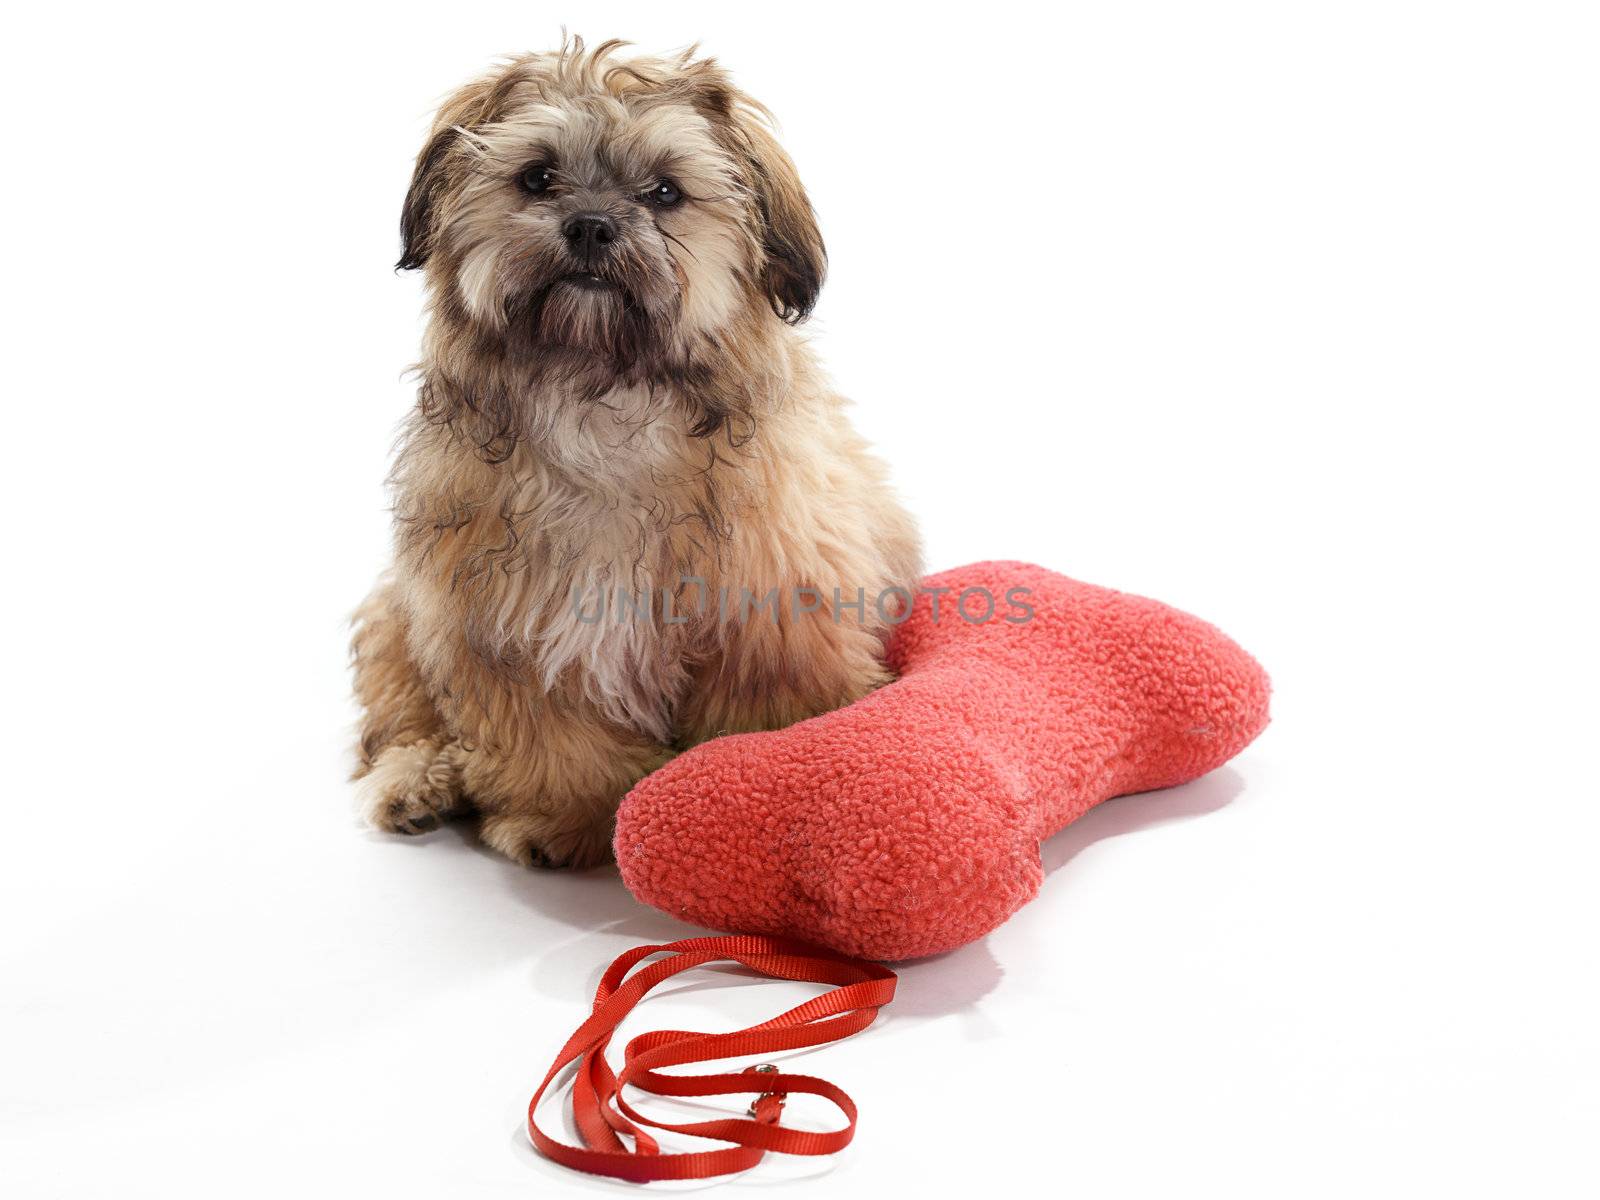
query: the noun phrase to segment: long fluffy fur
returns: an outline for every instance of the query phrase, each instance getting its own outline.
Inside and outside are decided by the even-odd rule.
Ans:
[[[557,53],[514,58],[454,95],[441,107],[402,211],[403,267],[425,267],[431,304],[418,395],[394,469],[395,566],[360,611],[354,649],[357,694],[365,709],[360,750],[363,810],[378,827],[413,833],[462,810],[480,813],[484,840],[520,862],[582,865],[606,856],[615,804],[636,780],[685,746],[724,732],[776,727],[849,703],[883,682],[884,616],[873,606],[834,612],[833,596],[911,587],[920,572],[916,532],[797,332],[821,285],[826,257],[806,193],[761,110],[708,58],[618,58],[618,42],[588,50],[576,39]],[[598,290],[575,288],[561,222],[577,211],[604,213],[617,229]],[[648,618],[584,620],[574,598],[617,594],[655,597]],[[817,612],[750,613],[737,600],[811,588],[824,599]],[[517,182],[534,163],[549,163],[558,181],[549,194],[531,195]],[[682,204],[659,210],[639,197],[667,176],[683,191]],[[663,587],[674,594],[674,616],[659,611]]]

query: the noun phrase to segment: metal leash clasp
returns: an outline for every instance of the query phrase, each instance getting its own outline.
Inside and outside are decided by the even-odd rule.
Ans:
[[[780,1112],[787,1097],[787,1093],[767,1092],[759,1095],[749,1103],[747,1115],[754,1118],[758,1116],[757,1105],[769,1096],[777,1100]],[[770,1074],[779,1073],[779,1068],[772,1064],[759,1064],[746,1068],[745,1073]]]

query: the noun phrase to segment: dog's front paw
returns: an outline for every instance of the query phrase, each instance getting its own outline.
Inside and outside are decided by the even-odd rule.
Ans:
[[[358,782],[358,805],[366,822],[383,831],[412,835],[434,829],[461,804],[459,753],[453,742],[442,747],[429,740],[406,746],[392,746],[384,749]]]
[[[522,865],[544,868],[587,868],[611,860],[613,824],[610,820],[577,826],[539,815],[521,814],[485,815],[480,831],[482,842]]]

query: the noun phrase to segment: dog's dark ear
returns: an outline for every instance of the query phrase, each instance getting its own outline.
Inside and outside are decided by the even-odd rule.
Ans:
[[[436,248],[438,210],[460,170],[456,152],[467,136],[463,131],[476,131],[486,124],[501,120],[538,67],[540,56],[527,55],[505,62],[482,77],[462,87],[444,102],[434,120],[432,135],[419,156],[401,215],[402,254],[396,269],[413,269],[423,266]]]
[[[403,206],[400,225],[403,252],[396,266],[397,270],[418,268],[424,265],[432,251],[435,228],[436,207],[445,186],[445,165],[460,135],[456,128],[448,127],[436,131],[418,157],[410,186]]]
[[[814,212],[794,164],[771,132],[767,111],[735,88],[712,59],[686,63],[684,68],[694,105],[712,122],[723,142],[741,163],[762,224],[764,262],[763,285],[775,314],[792,325],[808,317],[818,298],[826,269],[826,253]]]
[[[818,298],[826,270],[826,252],[813,209],[793,163],[761,120],[750,116],[743,122],[749,147],[751,182],[764,226],[765,286],[775,314],[790,324],[798,324],[809,316]]]

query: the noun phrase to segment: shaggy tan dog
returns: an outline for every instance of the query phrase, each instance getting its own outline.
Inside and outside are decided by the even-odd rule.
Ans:
[[[556,53],[516,58],[459,91],[439,111],[404,205],[402,267],[424,267],[431,301],[418,405],[407,423],[395,468],[396,563],[359,612],[354,647],[356,690],[364,709],[359,773],[363,811],[377,827],[408,834],[475,810],[485,842],[524,863],[582,866],[607,857],[617,802],[638,779],[687,745],[724,733],[777,727],[850,703],[885,681],[882,641],[920,572],[917,534],[793,325],[812,309],[826,262],[810,202],[764,114],[709,58],[617,58],[618,42],[587,50],[576,41]]]

